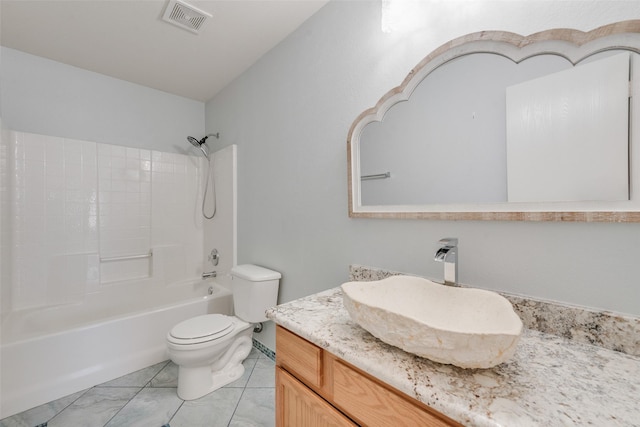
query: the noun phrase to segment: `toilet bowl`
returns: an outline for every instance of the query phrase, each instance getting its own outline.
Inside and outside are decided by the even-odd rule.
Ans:
[[[252,339],[254,324],[267,320],[264,313],[267,308],[276,305],[280,273],[253,265],[241,265],[231,269],[235,316],[216,314],[203,315],[188,319],[177,324],[167,333],[167,348],[170,358],[178,367],[178,383],[177,392],[179,397],[184,400],[196,399],[220,388],[242,377],[244,370],[243,362],[249,354],[253,345]]]
[[[207,314],[188,319],[176,325],[167,336],[167,346],[171,359],[178,367],[178,396],[184,400],[191,400],[201,397],[238,379],[243,375],[244,371],[243,361],[251,351],[253,327],[250,323],[245,322],[234,316],[227,316],[219,314]]]

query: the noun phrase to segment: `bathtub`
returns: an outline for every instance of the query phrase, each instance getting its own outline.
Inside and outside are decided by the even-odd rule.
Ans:
[[[87,294],[82,302],[15,312],[3,317],[0,351],[0,419],[121,376],[167,359],[165,336],[172,326],[184,319],[206,313],[233,314],[232,293],[216,282],[200,280],[159,288],[150,280],[131,284],[111,286],[103,291]]]

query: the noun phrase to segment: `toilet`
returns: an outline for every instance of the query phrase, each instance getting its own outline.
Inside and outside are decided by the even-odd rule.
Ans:
[[[177,324],[167,333],[167,346],[169,357],[178,367],[178,380],[177,395],[184,400],[191,400],[199,398],[240,378],[244,372],[243,362],[252,350],[252,339],[254,324],[266,321],[265,310],[276,305],[281,273],[255,265],[247,264],[234,267],[231,271],[234,308],[235,315],[207,314],[188,319]]]

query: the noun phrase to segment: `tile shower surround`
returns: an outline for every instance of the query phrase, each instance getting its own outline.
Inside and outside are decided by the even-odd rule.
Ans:
[[[3,311],[80,301],[84,293],[96,290],[106,283],[150,276],[150,259],[129,262],[101,263],[100,257],[144,254],[160,246],[169,261],[164,268],[167,282],[197,275],[202,245],[202,222],[193,215],[200,186],[201,158],[177,154],[4,130],[2,147],[3,172],[2,177],[2,209],[3,225],[3,249],[3,265],[11,265],[11,290],[3,289],[2,296],[11,300],[10,304],[3,302]]]

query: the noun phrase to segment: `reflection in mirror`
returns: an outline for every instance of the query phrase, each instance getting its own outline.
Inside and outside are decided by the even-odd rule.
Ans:
[[[362,184],[362,205],[390,205],[452,203],[486,203],[507,201],[506,162],[505,87],[543,75],[567,68],[572,65],[563,58],[551,55],[535,57],[518,64],[502,56],[488,53],[479,53],[458,58],[438,68],[425,78],[412,94],[409,102],[396,103],[386,114],[382,122],[370,122],[360,134],[360,153],[361,173],[365,175],[387,170],[393,173],[393,179],[370,181]]]
[[[629,94],[630,54],[626,52],[580,66],[508,87],[506,93],[507,115],[507,173],[508,201],[539,202],[560,201],[629,200],[628,154],[629,148]]]
[[[640,159],[633,147],[640,143],[629,139],[629,112],[638,101],[629,102],[629,86],[639,86],[640,78],[633,76],[629,85],[629,64],[640,64],[640,21],[626,21],[587,33],[571,30],[549,31],[526,37],[500,32],[487,32],[469,35],[452,41],[432,53],[413,70],[402,85],[386,94],[375,107],[362,113],[352,126],[349,137],[350,216],[355,217],[552,220],[640,221],[640,201],[633,194],[633,184],[640,185]],[[530,137],[517,162],[513,159],[522,138],[515,144],[513,131],[507,144],[507,90],[524,83],[543,79],[559,82],[549,93],[559,97],[539,117],[560,117],[559,137],[553,142],[547,133],[526,132]],[[575,71],[594,68],[595,64],[612,62],[611,57],[619,57],[616,78],[591,77],[600,92],[579,88],[574,91],[582,96],[572,104],[566,99]],[[611,86],[617,87],[616,110],[604,103],[600,113],[591,108],[606,94],[613,92]],[[615,184],[599,193],[591,190],[606,175],[614,175]],[[611,131],[605,130],[590,143],[588,137],[595,134],[590,125],[596,130],[611,125],[621,130],[615,143]],[[578,109],[585,118],[576,131],[567,130]],[[515,192],[517,179],[537,189],[533,193]],[[557,165],[557,176],[551,175],[551,164]],[[558,103],[565,109],[559,114],[555,113]],[[582,182],[586,183],[578,193],[574,188]],[[541,109],[539,102],[526,108]],[[570,193],[553,190],[564,186]],[[591,107],[577,108],[585,104],[585,98]],[[543,171],[531,176],[530,170]],[[535,125],[536,130],[546,127]]]
[[[520,201],[549,201],[542,198],[508,197],[508,188],[513,191],[507,180],[506,89],[523,82],[538,81],[545,75],[557,78],[574,67],[569,61],[557,55],[542,55],[527,59],[518,64],[500,55],[488,53],[477,53],[458,58],[438,68],[425,78],[412,94],[409,101],[395,104],[386,114],[382,122],[370,122],[360,134],[360,162],[362,176],[378,175],[378,171],[393,171],[393,179],[368,179],[361,186],[362,205],[397,205],[463,203],[488,203],[505,202],[516,199]],[[624,112],[623,129],[627,129],[627,101],[623,98]],[[575,151],[573,162],[565,166],[575,166],[584,163],[578,159],[579,151]],[[590,121],[596,128],[605,129],[607,122],[603,120],[598,123]],[[605,52],[588,59],[593,61],[615,53]],[[601,145],[611,149],[610,139],[600,139]],[[580,128],[573,131],[576,136],[588,131]],[[548,179],[548,165],[540,175]],[[566,196],[563,200],[578,200],[578,196]],[[570,83],[576,80],[570,75],[563,78]],[[628,53],[626,59],[626,75],[629,69]],[[610,79],[602,81],[595,78],[596,82],[611,83]],[[620,172],[624,168],[618,167],[611,171]],[[625,166],[628,160],[624,158],[620,165]],[[536,177],[530,177],[529,182],[536,182]],[[569,134],[567,141],[576,139]]]

